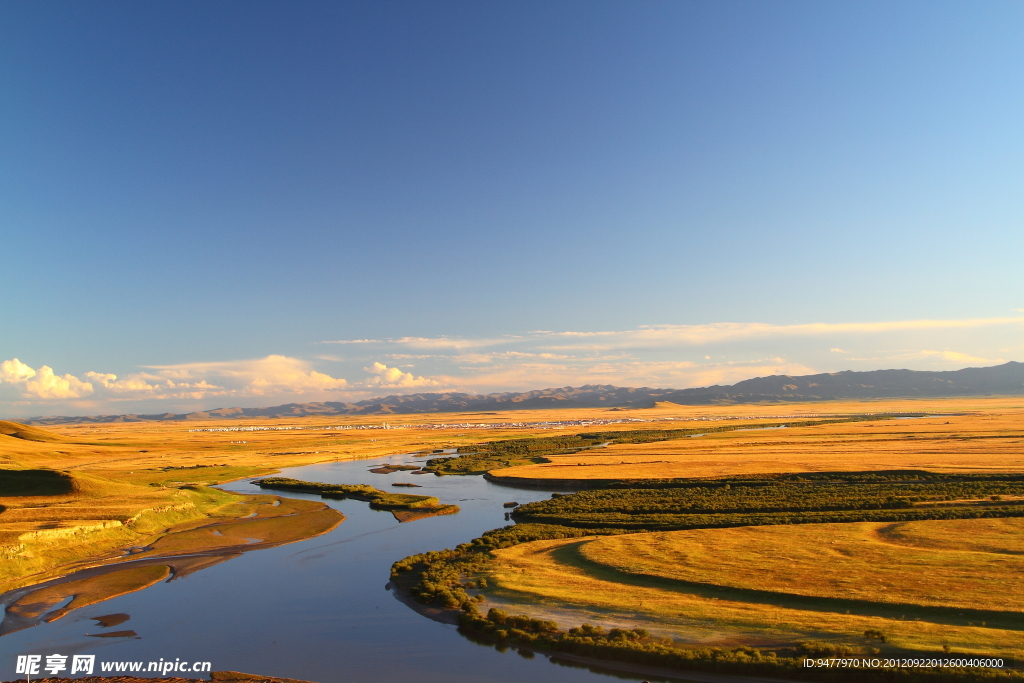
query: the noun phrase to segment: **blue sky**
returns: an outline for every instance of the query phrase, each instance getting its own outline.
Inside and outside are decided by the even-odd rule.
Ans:
[[[0,409],[5,416],[177,410],[304,400],[347,400],[408,390],[497,391],[592,383],[684,387],[770,374],[885,368],[947,369],[1024,359],[1024,136],[1024,5],[1016,2],[587,2],[4,2],[0,9]]]

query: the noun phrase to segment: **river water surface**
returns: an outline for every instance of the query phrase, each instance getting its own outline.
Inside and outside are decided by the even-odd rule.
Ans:
[[[428,620],[397,600],[387,588],[391,563],[412,554],[452,547],[505,524],[503,502],[527,502],[549,498],[550,491],[513,489],[492,484],[479,476],[410,476],[406,471],[383,475],[367,472],[385,462],[419,464],[409,455],[287,468],[279,476],[332,483],[369,484],[385,490],[438,496],[443,503],[458,503],[461,513],[399,524],[389,512],[370,510],[365,502],[324,500],[347,518],[331,533],[301,542],[249,553],[187,576],[74,611],[58,621],[46,623],[0,637],[0,681],[21,678],[14,675],[16,654],[95,654],[98,661],[147,661],[166,660],[211,661],[213,670],[231,670],[329,683],[593,682],[617,679],[642,680],[639,675],[603,673],[558,665],[539,655],[532,659],[468,641],[452,626]],[[110,639],[85,636],[102,631],[91,618],[114,613],[130,614],[130,620],[116,628],[134,630],[139,638]],[[225,490],[249,493],[264,492],[245,480],[222,485]],[[390,488],[395,480],[421,484],[419,489]],[[319,496],[269,491],[287,497],[320,500]]]

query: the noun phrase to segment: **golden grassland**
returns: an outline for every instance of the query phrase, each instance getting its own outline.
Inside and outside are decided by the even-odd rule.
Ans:
[[[1020,658],[1024,653],[1024,614],[1021,610],[1021,520],[914,521],[899,525],[875,523],[811,525],[689,531],[532,542],[497,551],[498,563],[488,571],[488,599],[504,608],[569,623],[587,622],[648,630],[694,644],[722,646],[786,647],[804,641],[825,641],[859,648],[878,647],[884,652],[942,652],[944,646],[956,652]],[[961,548],[942,548],[943,538],[975,537]],[[866,639],[865,631],[881,631],[887,643]]]
[[[629,575],[659,577],[679,582],[724,586],[741,589],[846,600],[1015,612],[1024,620],[1024,518],[999,518],[889,523],[814,524],[803,526],[768,526],[693,530],[606,537],[581,546],[580,553],[587,560]]]
[[[496,481],[532,480],[586,480],[703,477],[764,473],[922,469],[938,472],[1012,472],[1024,470],[1024,406],[1021,399],[981,398],[825,404],[816,406],[821,412],[860,413],[900,410],[966,414],[916,419],[884,420],[777,429],[712,433],[696,437],[644,444],[617,444],[579,454],[547,456],[550,462],[493,470],[488,474]],[[774,406],[778,414],[799,414],[789,406]]]

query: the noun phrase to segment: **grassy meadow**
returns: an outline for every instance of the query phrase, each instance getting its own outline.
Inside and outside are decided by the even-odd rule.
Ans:
[[[767,593],[900,605],[1016,613],[1018,621],[1024,613],[1024,518],[922,521],[895,523],[874,522],[705,529],[606,537],[581,545],[580,554],[587,561],[628,575],[668,579],[681,587],[687,584],[711,585]]]
[[[875,648],[885,653],[942,653],[946,647],[955,652],[1017,658],[1024,657],[1024,612],[1021,605],[1021,524],[1018,519],[911,522],[911,532],[928,538],[968,532],[976,525],[989,542],[988,550],[944,550],[914,546],[894,546],[883,538],[888,526],[869,523],[702,530],[532,542],[494,551],[498,560],[485,571],[488,604],[561,623],[586,622],[632,629],[642,628],[692,646],[792,647],[810,641],[862,652]],[[1010,549],[993,553],[992,541]]]

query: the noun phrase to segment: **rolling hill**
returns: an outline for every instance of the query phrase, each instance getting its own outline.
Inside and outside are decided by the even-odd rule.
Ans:
[[[70,442],[73,440],[61,435],[40,428],[28,426],[22,423],[12,422],[0,420],[0,437],[10,437],[28,441],[62,443]]]

